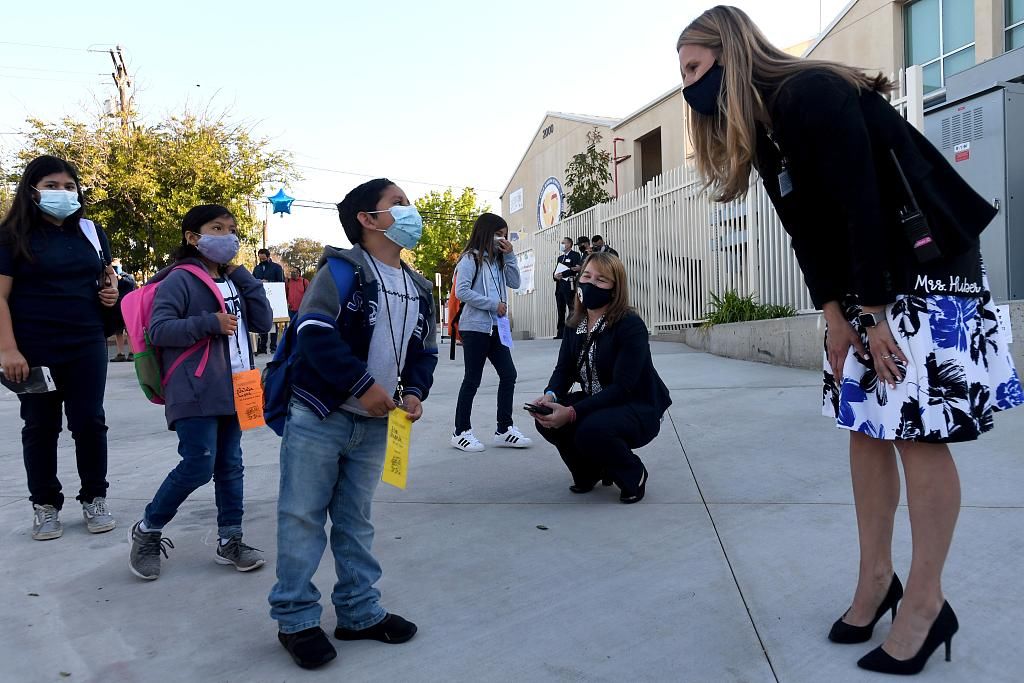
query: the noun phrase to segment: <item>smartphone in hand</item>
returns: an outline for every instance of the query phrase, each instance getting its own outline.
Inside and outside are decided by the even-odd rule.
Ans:
[[[537,405],[529,403],[525,403],[524,409],[529,412],[534,414],[547,416],[552,414],[553,410],[550,406],[544,405]]]

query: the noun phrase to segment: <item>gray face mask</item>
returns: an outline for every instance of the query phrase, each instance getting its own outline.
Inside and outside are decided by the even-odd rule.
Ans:
[[[201,235],[196,247],[203,256],[215,263],[221,265],[230,263],[237,255],[240,245],[237,235],[233,234],[225,235]]]

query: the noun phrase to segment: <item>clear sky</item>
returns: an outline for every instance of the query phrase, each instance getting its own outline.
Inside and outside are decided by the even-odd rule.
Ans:
[[[336,202],[353,186],[377,174],[396,179],[413,199],[439,185],[472,186],[493,206],[547,110],[619,117],[634,111],[680,81],[674,44],[680,30],[711,3],[691,0],[521,0],[507,3],[482,0],[372,2],[345,0],[333,2],[221,2],[133,3],[93,0],[89,2],[11,3],[4,7],[0,49],[0,153],[11,153],[27,115],[49,118],[87,113],[113,93],[108,54],[86,50],[122,44],[137,85],[137,107],[146,118],[181,109],[185,105],[231,109],[234,118],[252,123],[257,133],[272,138],[276,146],[292,151],[305,179],[286,189],[292,196]],[[811,38],[847,4],[845,0],[735,0],[781,48]],[[334,212],[296,208],[291,216],[271,219],[270,243],[304,235],[335,244],[345,243]]]

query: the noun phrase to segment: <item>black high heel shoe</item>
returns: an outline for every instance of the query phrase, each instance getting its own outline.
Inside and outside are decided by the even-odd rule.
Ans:
[[[648,472],[644,466],[640,481],[635,491],[630,493],[623,491],[620,495],[620,502],[624,504],[631,504],[636,503],[643,499],[645,493],[645,489],[648,478]]]
[[[945,661],[951,661],[951,641],[959,626],[956,616],[948,602],[944,602],[939,614],[933,623],[920,650],[909,660],[897,660],[887,653],[880,647],[873,650],[858,661],[858,666],[863,669],[881,673],[900,675],[913,675],[922,671],[927,661],[940,644],[945,644]]]
[[[854,644],[866,642],[872,637],[874,626],[886,612],[891,610],[893,620],[895,619],[898,603],[903,597],[903,587],[897,575],[894,573],[887,593],[878,609],[874,618],[867,626],[853,626],[843,621],[842,617],[834,623],[827,638],[832,642],[842,644]]]

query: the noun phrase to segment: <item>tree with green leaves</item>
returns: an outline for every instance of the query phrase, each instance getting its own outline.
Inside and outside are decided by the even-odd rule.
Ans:
[[[457,262],[471,235],[473,224],[477,216],[490,210],[489,204],[479,205],[475,189],[465,188],[458,197],[450,187],[443,192],[433,191],[414,202],[423,218],[423,235],[419,244],[409,255],[409,262],[423,275],[432,281],[435,273],[440,273],[444,288],[450,288]]]
[[[280,254],[281,260],[290,266],[299,270],[300,274],[305,277],[311,277],[319,260],[323,253],[324,245],[317,241],[309,238],[297,238],[290,241],[270,248],[272,252]]]
[[[56,122],[28,119],[27,142],[18,155],[24,163],[41,154],[53,154],[74,163],[79,169],[89,216],[103,225],[110,239],[113,254],[121,258],[127,270],[149,274],[167,263],[173,250],[180,244],[180,219],[192,206],[208,203],[224,204],[235,215],[244,252],[252,251],[263,231],[256,209],[270,183],[284,183],[297,177],[288,153],[273,148],[268,138],[255,137],[249,126],[231,122],[226,115],[210,118],[187,111],[151,125],[125,124],[100,116],[88,122],[69,118]]]
[[[608,201],[611,197],[605,188],[612,178],[610,169],[611,155],[607,150],[597,148],[603,137],[596,126],[587,135],[588,145],[586,150],[573,156],[565,170],[565,184],[569,191],[566,197],[567,205],[563,217],[567,217],[601,203]]]

